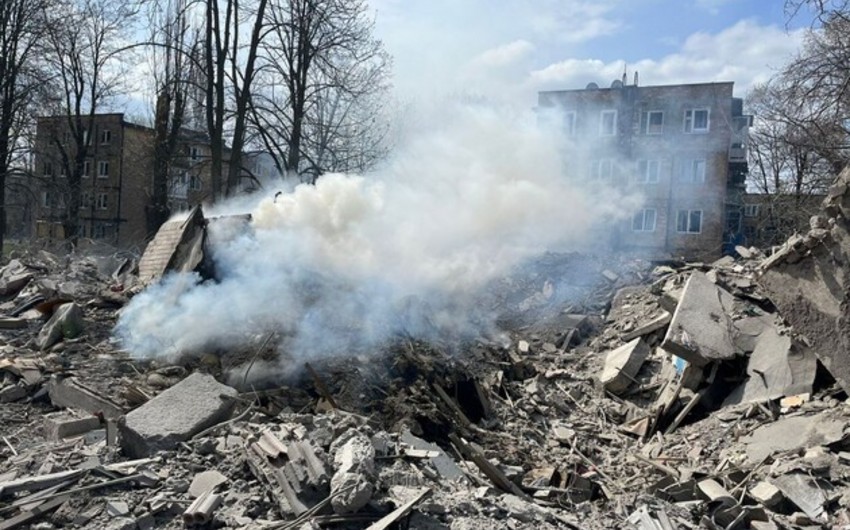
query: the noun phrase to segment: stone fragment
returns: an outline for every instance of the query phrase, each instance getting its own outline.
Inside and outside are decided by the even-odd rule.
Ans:
[[[59,412],[44,415],[44,434],[47,439],[53,441],[59,441],[65,438],[79,435],[101,428],[101,421],[98,417],[94,416],[81,417],[72,415],[65,412]]]
[[[331,503],[334,512],[340,515],[354,513],[361,509],[371,500],[374,490],[374,486],[372,482],[365,474],[358,472],[337,472],[331,480],[331,492],[336,495],[332,498]]]
[[[710,282],[704,273],[693,272],[688,279],[662,345],[664,349],[684,359],[694,366],[702,366],[710,362],[732,359],[735,355],[733,326],[730,316],[733,310],[733,298],[731,294]]]
[[[774,328],[768,328],[759,335],[755,348],[748,361],[747,368],[748,379],[733,391],[723,405],[770,401],[786,396],[812,392],[817,366],[817,358],[808,348],[796,343],[788,335],[782,335]]]
[[[817,479],[801,473],[791,473],[774,478],[772,482],[782,493],[786,497],[806,514],[810,518],[816,521],[820,520],[825,511],[825,505],[828,499],[827,494],[834,488],[826,481]]]
[[[84,328],[82,311],[79,306],[74,303],[67,303],[59,306],[55,311],[53,315],[42,328],[36,340],[36,344],[39,349],[44,350],[52,346],[61,340],[74,338],[80,335]]]
[[[517,347],[519,352],[525,354],[529,353],[530,349],[530,346],[528,342],[524,340],[520,340],[518,343]]]
[[[55,406],[85,411],[94,414],[101,414],[108,419],[116,419],[125,414],[121,406],[98,394],[72,378],[60,378],[54,377],[48,384],[48,391],[50,399]]]
[[[106,510],[108,515],[112,517],[120,517],[129,514],[130,510],[128,503],[121,501],[108,501],[106,505]]]
[[[749,493],[752,498],[764,506],[772,510],[778,506],[783,501],[783,496],[781,492],[778,488],[766,481],[760,481],[749,488]]]
[[[621,335],[621,339],[624,341],[630,341],[636,338],[641,337],[662,329],[670,323],[672,319],[672,315],[666,311],[662,311],[661,314],[639,325],[632,330]]]
[[[214,470],[209,470],[197,474],[193,479],[188,489],[189,497],[196,498],[206,492],[214,489],[219,485],[227,482],[228,478],[219,472]]]
[[[815,415],[787,417],[758,428],[749,436],[743,439],[748,457],[751,462],[760,462],[766,457],[776,452],[796,450],[817,445],[826,445],[842,440],[846,420],[841,417],[830,413],[834,411],[825,411]]]
[[[332,445],[333,459],[336,471],[331,479],[331,493],[335,495],[330,503],[335,513],[342,515],[356,512],[370,501],[374,490],[373,477],[375,469],[375,451],[370,439],[358,431],[351,429],[344,434]]]
[[[231,387],[221,384],[208,374],[195,373],[174,386],[164,391],[148,402],[127,414],[125,422],[120,427],[122,449],[130,456],[139,458],[147,456],[156,451],[169,449],[204,429],[226,419],[231,413],[238,392]]]
[[[639,337],[630,342],[608,353],[603,371],[600,377],[600,381],[605,388],[615,394],[625,391],[631,384],[650,352],[649,346]]]

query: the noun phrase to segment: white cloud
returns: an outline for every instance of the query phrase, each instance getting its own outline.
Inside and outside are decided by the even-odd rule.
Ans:
[[[663,84],[697,82],[732,81],[736,82],[736,92],[742,93],[757,83],[765,81],[798,50],[802,39],[803,31],[788,32],[776,26],[762,26],[751,20],[743,20],[724,30],[714,34],[699,32],[688,37],[678,51],[658,59],[647,58],[627,63],[629,72],[639,71],[642,84]],[[531,71],[526,81],[526,90],[532,92],[548,89],[582,88],[591,80],[606,87],[612,79],[620,79],[624,66],[623,60],[607,61],[592,58],[584,59],[568,58]]]
[[[525,57],[534,50],[534,45],[527,41],[520,39],[485,51],[472,59],[471,64],[483,67],[499,67],[512,64]]]
[[[712,14],[718,14],[721,8],[726,5],[734,2],[737,0],[696,0],[695,5],[699,8],[707,11]]]

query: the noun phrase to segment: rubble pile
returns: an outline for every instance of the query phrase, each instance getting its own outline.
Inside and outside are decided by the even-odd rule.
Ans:
[[[207,352],[171,362],[133,359],[110,338],[117,312],[135,294],[169,270],[190,271],[203,264],[204,220],[200,214],[166,225],[140,266],[146,276],[140,280],[132,259],[54,256],[45,252],[17,256],[0,269],[0,528],[248,528],[603,529],[785,529],[840,528],[850,524],[850,436],[844,432],[850,416],[844,274],[849,248],[850,173],[843,174],[829,198],[825,217],[812,220],[812,230],[769,256],[747,248],[713,263],[608,262],[577,254],[552,254],[493,284],[480,302],[494,315],[497,327],[462,341],[397,336],[373,354],[310,360],[285,379],[247,377],[251,369],[277,356],[273,334],[236,352]]]

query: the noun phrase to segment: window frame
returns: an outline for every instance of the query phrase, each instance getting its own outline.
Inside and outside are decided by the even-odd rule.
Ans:
[[[589,180],[594,182],[599,181],[610,181],[614,175],[614,160],[611,158],[601,158],[599,159],[593,159],[591,163],[591,170]],[[607,175],[603,175],[603,167],[607,169]]]
[[[637,175],[636,182],[640,184],[656,184],[660,182],[660,175],[661,161],[658,159],[639,159],[637,162]],[[655,169],[655,174],[654,178],[650,178],[650,169],[654,163]]]
[[[650,110],[645,113],[646,118],[643,130],[644,134],[650,136],[657,136],[663,134],[664,120],[664,110]],[[651,130],[651,115],[661,115],[661,122],[658,126],[658,131]]]
[[[704,223],[704,211],[701,209],[679,209],[677,212],[676,230],[678,234],[697,235],[702,233],[702,227]],[[699,214],[699,226],[698,230],[693,230],[691,225],[693,220],[693,215],[697,213]],[[685,216],[685,228],[683,231],[681,222],[683,213]]]
[[[97,210],[108,210],[108,192],[101,192],[97,194],[95,206]]]
[[[657,227],[657,208],[643,208],[632,217],[632,232],[647,233],[655,232]],[[652,225],[651,229],[647,229],[647,214],[652,211]],[[636,221],[639,215],[641,219],[640,228],[636,228]]]
[[[600,111],[599,132],[599,137],[612,137],[617,136],[617,125],[618,113],[617,109],[606,109]],[[605,129],[605,116],[612,115],[613,117],[611,125],[611,132],[606,134]]]
[[[683,129],[685,134],[704,134],[710,132],[710,108],[706,107],[693,107],[684,110]],[[704,111],[706,115],[704,128],[699,128],[695,127],[696,121],[696,113]]]
[[[97,177],[100,179],[108,179],[110,175],[109,174],[109,160],[102,160],[98,162],[98,173]],[[104,170],[105,167],[105,172]]]
[[[91,160],[84,160],[82,173],[81,178],[90,178],[91,174]]]
[[[101,129],[100,134],[100,145],[109,145],[111,142],[111,130],[109,129]]]
[[[760,204],[745,204],[743,208],[743,216],[746,218],[754,218],[759,216]]]
[[[576,132],[576,127],[577,113],[574,111],[565,111],[563,115],[562,122],[562,128],[564,135],[570,137],[575,136]]]

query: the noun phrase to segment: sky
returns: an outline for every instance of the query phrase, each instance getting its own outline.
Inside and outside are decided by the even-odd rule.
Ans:
[[[604,87],[627,72],[629,84],[637,70],[641,85],[699,82],[734,81],[735,95],[743,97],[754,84],[765,81],[799,50],[805,31],[811,23],[804,12],[788,21],[782,0],[369,0],[375,12],[376,33],[394,59],[394,87],[401,101],[414,101],[453,94],[472,93],[534,107],[537,91],[582,88],[592,81]]]

